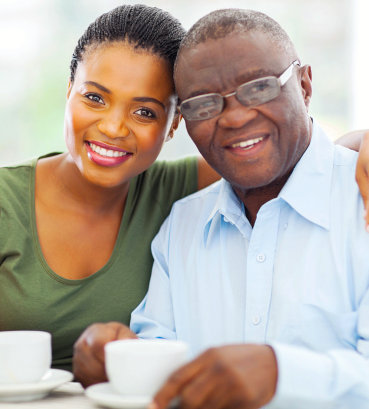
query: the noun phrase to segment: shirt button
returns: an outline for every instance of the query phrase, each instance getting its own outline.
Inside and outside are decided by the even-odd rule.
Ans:
[[[288,223],[285,223],[283,227],[285,231],[287,229],[288,225]]]
[[[261,263],[265,261],[266,257],[263,253],[259,253],[256,257],[256,260]]]
[[[259,315],[255,315],[252,319],[252,321],[253,325],[257,325],[260,324],[261,320],[261,317]]]

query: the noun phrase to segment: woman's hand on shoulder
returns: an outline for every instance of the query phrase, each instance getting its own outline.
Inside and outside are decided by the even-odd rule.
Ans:
[[[369,130],[363,136],[359,151],[359,154],[356,169],[356,180],[358,184],[364,203],[364,217],[367,231],[369,232]]]
[[[356,169],[356,180],[363,199],[364,205],[364,216],[366,227],[369,233],[369,130],[361,130],[359,131],[355,131],[344,135],[335,142],[342,145],[359,152],[359,154]]]
[[[94,384],[107,381],[105,366],[104,345],[109,342],[120,339],[128,339],[137,338],[136,334],[131,331],[128,327],[118,322],[110,322],[108,323],[97,323],[90,326],[83,332],[74,345],[73,368],[75,379],[81,383],[85,387]]]

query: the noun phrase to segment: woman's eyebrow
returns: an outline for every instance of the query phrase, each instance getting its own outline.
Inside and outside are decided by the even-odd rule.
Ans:
[[[152,102],[158,104],[164,109],[165,109],[165,105],[160,101],[154,98],[150,97],[136,97],[132,99],[139,102]]]
[[[165,105],[160,101],[154,98],[150,97],[136,97],[132,99],[140,102],[151,102],[155,103],[159,105],[164,109],[165,109]],[[105,87],[100,84],[93,81],[85,81],[84,84],[89,85],[95,86],[97,88],[106,93],[111,94],[111,91]]]
[[[83,83],[83,84],[95,86],[97,88],[106,93],[111,94],[111,91],[105,87],[101,85],[100,84],[93,81],[87,81]]]

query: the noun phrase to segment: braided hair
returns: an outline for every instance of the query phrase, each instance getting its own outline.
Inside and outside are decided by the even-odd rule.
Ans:
[[[127,42],[136,49],[145,50],[165,59],[173,70],[174,64],[181,40],[184,38],[185,31],[180,22],[168,13],[158,8],[138,4],[136,5],[125,5],[119,6],[108,12],[103,14],[91,23],[79,40],[73,54],[70,66],[70,79],[73,83],[78,64],[82,61],[86,51],[92,46],[96,46],[113,42]]]

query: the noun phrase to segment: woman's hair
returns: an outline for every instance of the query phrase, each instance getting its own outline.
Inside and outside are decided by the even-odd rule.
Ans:
[[[125,5],[119,6],[108,12],[103,14],[91,23],[79,40],[73,54],[70,66],[70,79],[73,83],[78,63],[82,60],[87,49],[92,46],[96,46],[113,42],[127,42],[135,48],[145,50],[165,59],[169,64],[172,70],[174,64],[181,40],[184,38],[185,31],[180,22],[168,13],[158,8],[139,4],[135,5]]]

